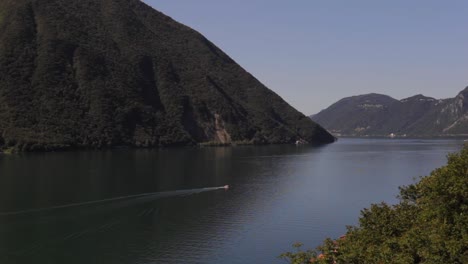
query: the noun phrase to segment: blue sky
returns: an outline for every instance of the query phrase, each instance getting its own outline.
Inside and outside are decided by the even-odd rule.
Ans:
[[[452,97],[468,85],[468,1],[460,0],[443,1],[421,0],[390,0],[386,1],[366,0],[293,0],[289,1],[279,0],[144,0],[151,6],[180,22],[193,28],[203,34],[262,82],[292,105],[305,114],[313,114],[344,97],[372,92],[386,94],[398,99],[421,93],[436,98]]]

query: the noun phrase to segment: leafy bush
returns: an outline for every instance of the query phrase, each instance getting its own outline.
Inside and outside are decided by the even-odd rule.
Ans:
[[[457,264],[468,263],[468,145],[458,153],[449,155],[447,165],[433,171],[429,176],[421,178],[418,183],[400,188],[400,201],[397,205],[375,204],[362,211],[358,226],[349,227],[346,235],[339,239],[335,240],[328,239],[314,251],[301,251],[297,244],[298,251],[284,253],[280,257],[294,264],[305,263],[351,263],[355,264],[376,263],[412,263],[441,264],[446,263]]]

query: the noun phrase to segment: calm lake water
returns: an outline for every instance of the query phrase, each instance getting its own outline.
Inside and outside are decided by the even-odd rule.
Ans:
[[[356,224],[361,208],[383,201],[395,204],[398,186],[413,183],[413,177],[428,175],[431,170],[444,164],[447,153],[460,150],[463,140],[433,140],[341,139],[336,143],[319,147],[303,146],[279,146],[208,148],[197,149],[129,150],[11,155],[0,155],[0,264],[38,263],[43,264],[99,263],[108,264],[186,263],[284,263],[276,256],[289,249],[292,243],[300,241],[309,247],[314,247],[327,237],[338,237],[344,233],[346,225]],[[213,188],[227,184],[232,187],[228,190]]]

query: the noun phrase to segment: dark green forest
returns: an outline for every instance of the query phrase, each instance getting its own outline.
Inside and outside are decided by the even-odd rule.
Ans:
[[[294,245],[295,251],[284,253],[280,257],[293,264],[318,263],[375,264],[385,263],[406,264],[414,263],[435,264],[459,264],[468,263],[468,145],[458,153],[449,155],[447,165],[435,170],[428,176],[422,178],[416,183],[408,186],[400,187],[399,204],[391,205],[385,203],[375,204],[361,212],[358,225],[348,227],[348,231],[340,238],[334,240],[328,239],[315,250],[303,250],[300,243]]]
[[[280,97],[266,87],[202,35],[137,0],[1,0],[0,5],[0,149],[19,151],[36,151],[79,148],[100,148],[118,146],[151,147],[196,145],[200,143],[227,144],[250,144],[291,143],[301,139],[311,143],[327,143],[335,140],[327,131],[293,108]]]

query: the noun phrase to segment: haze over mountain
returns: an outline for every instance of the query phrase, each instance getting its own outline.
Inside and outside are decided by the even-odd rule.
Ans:
[[[454,98],[444,99],[436,99],[419,94],[402,100],[397,100],[386,95],[378,94],[368,94],[343,98],[326,109],[310,117],[315,121],[322,125],[334,134],[344,136],[387,136],[393,133],[397,136],[455,136],[468,135],[468,86]]]
[[[191,145],[202,142],[227,143],[290,143],[300,139],[310,142],[331,142],[335,139],[325,130],[294,109],[279,96],[267,88],[213,44],[197,32],[177,22],[137,0],[1,0],[0,5],[0,148],[13,147],[20,150],[45,150],[82,147],[98,148],[123,145],[146,147],[176,145]]]

